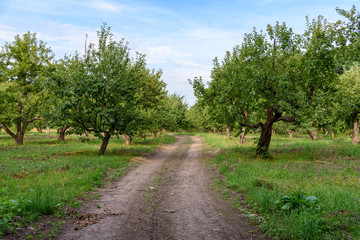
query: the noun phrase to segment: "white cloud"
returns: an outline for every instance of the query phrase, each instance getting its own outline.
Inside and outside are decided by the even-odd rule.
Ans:
[[[191,85],[189,84],[188,79],[193,80],[195,76],[202,76],[204,81],[206,82],[206,81],[210,80],[210,71],[195,69],[185,69],[182,71],[177,71],[180,69],[176,69],[174,70],[170,70],[168,71],[164,70],[163,78],[164,80],[167,84],[167,88],[170,93],[176,93],[182,95],[184,95],[189,104],[192,105],[195,103],[196,99],[193,94],[193,89]]]
[[[95,0],[90,2],[89,3],[85,5],[87,6],[98,10],[101,10],[114,12],[118,12],[124,8],[119,5],[112,3],[104,1],[101,1]]]
[[[163,46],[151,47],[150,48],[149,43],[144,43],[143,46],[140,46],[140,51],[146,55],[147,62],[151,64],[165,63],[172,59],[184,57],[189,55],[175,51],[172,47],[168,46]]]
[[[16,28],[3,25],[0,24],[0,40],[6,42],[11,42],[14,40],[14,36],[19,33],[18,32]]]
[[[211,71],[211,67],[207,65],[200,64],[188,61],[180,60],[174,60],[174,61],[179,67],[186,68],[200,69],[205,70]]]

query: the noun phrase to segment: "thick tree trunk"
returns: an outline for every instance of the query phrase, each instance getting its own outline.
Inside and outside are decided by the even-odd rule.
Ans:
[[[128,136],[128,135],[123,134],[121,135],[126,145],[130,145],[132,141],[132,136]]]
[[[70,128],[68,126],[64,126],[64,127],[58,129],[58,134],[59,132],[58,139],[60,141],[64,141],[65,139],[65,135],[66,131]]]
[[[246,140],[246,135],[245,137],[246,129],[244,126],[242,129],[242,132],[239,137],[240,140],[240,144],[244,144]]]
[[[64,141],[65,139],[65,130],[62,128],[60,128],[59,131],[58,140],[60,141]]]
[[[256,150],[256,156],[259,156],[264,158],[268,157],[268,150],[269,148],[272,135],[272,128],[274,123],[278,121],[291,122],[295,121],[295,115],[294,115],[290,117],[282,116],[283,112],[279,111],[276,105],[273,106],[268,108],[267,111],[267,119],[265,123],[266,124],[264,124],[260,122],[256,124],[251,124],[247,123],[246,117],[244,117],[244,122],[241,126],[246,126],[252,128],[257,128],[261,127],[261,133],[259,141]]]
[[[296,131],[292,129],[288,130],[290,129],[287,129],[288,135],[289,133],[289,138],[292,139],[295,132]]]
[[[65,132],[61,132],[60,134],[59,132],[58,139],[60,141],[64,141],[65,139]]]
[[[306,130],[308,134],[313,141],[316,141],[317,139],[317,135],[318,131],[316,130],[315,130],[311,132],[308,130]]]
[[[16,140],[15,138],[16,144],[22,145],[23,144],[24,134],[22,132],[18,132],[16,136]]]
[[[267,156],[270,143],[272,135],[272,130],[273,122],[271,121],[267,121],[261,128],[261,133],[260,137],[256,150],[256,156],[266,157]]]
[[[231,136],[230,127],[226,125],[225,127],[226,129],[227,137],[230,138],[231,138]]]
[[[357,115],[354,119],[354,129],[352,141],[353,145],[358,145],[359,143],[359,118]]]
[[[110,139],[111,135],[106,133],[104,139],[103,139],[101,147],[99,151],[99,155],[104,155],[105,152]]]
[[[38,133],[42,133],[42,131],[41,127],[36,127]]]

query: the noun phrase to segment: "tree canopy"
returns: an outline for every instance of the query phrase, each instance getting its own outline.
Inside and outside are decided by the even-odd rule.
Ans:
[[[39,112],[39,108],[43,102],[43,84],[47,79],[52,68],[53,55],[51,49],[43,42],[37,39],[35,33],[27,32],[21,36],[17,34],[13,43],[6,43],[1,50],[0,59],[0,92],[1,100],[0,104],[1,108],[0,117],[1,127],[15,140],[17,144],[23,144],[23,139],[28,125],[34,121],[41,119]],[[13,132],[9,126],[16,126],[16,132]]]

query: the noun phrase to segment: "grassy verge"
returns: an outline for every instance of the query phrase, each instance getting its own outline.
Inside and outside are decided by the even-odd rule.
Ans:
[[[101,186],[106,182],[124,175],[127,169],[135,163],[129,160],[133,157],[148,153],[154,150],[158,144],[174,142],[174,136],[162,135],[155,139],[151,138],[145,140],[135,139],[132,145],[125,146],[123,140],[115,137],[110,140],[106,154],[102,156],[97,155],[101,144],[97,138],[89,137],[89,142],[82,142],[78,136],[67,136],[67,140],[61,142],[57,141],[55,133],[48,134],[28,133],[22,146],[16,146],[13,140],[4,133],[0,133],[0,236],[6,232],[13,231],[24,223],[34,222],[42,215],[52,215],[61,216],[67,207],[77,207],[83,202],[94,188]]]
[[[217,151],[217,155],[209,160],[218,166],[220,173],[224,175],[225,179],[221,184],[227,189],[231,189],[239,194],[235,202],[241,211],[246,212],[248,216],[260,223],[260,228],[269,235],[278,239],[360,239],[360,146],[354,147],[348,139],[339,139],[333,140],[325,138],[315,142],[302,135],[289,140],[287,136],[275,135],[272,141],[270,151],[272,158],[267,160],[258,159],[254,157],[256,135],[249,135],[245,146],[239,146],[236,139],[228,139],[224,136],[212,134],[200,134],[208,144],[211,151]],[[240,203],[245,201],[246,207]]]

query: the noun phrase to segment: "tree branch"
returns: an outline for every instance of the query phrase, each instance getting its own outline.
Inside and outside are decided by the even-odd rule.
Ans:
[[[28,121],[27,124],[34,122],[33,121],[39,120],[43,120],[45,119],[38,116],[37,116],[33,118]]]
[[[242,126],[244,127],[246,126],[252,128],[256,128],[263,127],[264,125],[264,124],[260,122],[256,124],[251,124],[247,122],[247,110],[246,110],[242,113],[243,117],[243,123],[239,123],[241,127]]]
[[[2,129],[3,129],[14,139],[16,139],[16,135],[3,123],[1,123],[1,125]]]
[[[295,120],[295,115],[294,115],[290,117],[287,116],[283,116],[279,117],[276,121],[292,122],[296,121]]]

